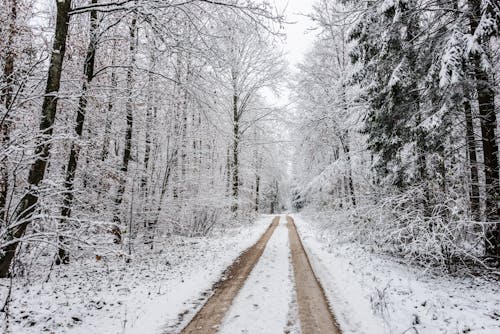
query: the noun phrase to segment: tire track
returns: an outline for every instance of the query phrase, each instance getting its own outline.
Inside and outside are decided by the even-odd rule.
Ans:
[[[258,242],[244,252],[224,273],[223,277],[214,287],[214,293],[188,324],[181,332],[181,334],[215,334],[231,305],[233,300],[244,284],[248,276],[261,256],[269,240],[279,223],[280,217],[278,216],[273,219],[272,223]]]
[[[296,229],[293,219],[287,215],[287,226],[289,230],[289,236],[296,287],[300,323],[302,334],[340,334],[342,333],[330,309],[323,289],[313,270]]]

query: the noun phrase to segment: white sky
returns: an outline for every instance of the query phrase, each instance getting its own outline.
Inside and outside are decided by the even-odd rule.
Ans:
[[[286,39],[283,46],[286,53],[286,57],[291,71],[295,71],[295,65],[303,60],[303,57],[313,44],[314,38],[314,32],[307,31],[312,27],[312,22],[305,15],[312,13],[312,7],[316,0],[273,0],[279,12],[285,11],[286,21],[290,24],[285,24],[283,28],[286,35]],[[286,106],[289,110],[294,108],[290,96],[290,92],[286,87],[278,98],[271,93],[264,95],[266,99],[271,105]],[[280,160],[286,162],[284,167],[289,178],[292,174],[292,167],[291,150],[292,146],[285,145]],[[281,139],[285,141],[290,141],[294,138],[291,134],[289,129],[286,127],[280,130]]]
[[[271,0],[276,7],[278,13],[284,13],[287,24],[284,25],[282,32],[286,34],[286,38],[283,42],[283,48],[286,53],[286,58],[289,64],[291,71],[294,71],[296,65],[302,60],[304,55],[310,48],[314,39],[314,33],[307,30],[312,27],[312,22],[305,15],[312,13],[312,7],[315,0]],[[288,88],[284,87],[279,97],[274,95],[270,90],[264,90],[263,93],[267,101],[274,106],[284,106],[290,104]]]
[[[307,31],[312,25],[310,20],[303,15],[311,14],[313,4],[316,0],[274,0],[276,6],[280,12],[285,10],[286,20],[289,24],[284,25],[284,31],[287,36],[284,47],[288,54],[287,58],[291,66],[295,65],[297,62],[301,61],[302,57],[312,44],[314,33],[308,32]]]

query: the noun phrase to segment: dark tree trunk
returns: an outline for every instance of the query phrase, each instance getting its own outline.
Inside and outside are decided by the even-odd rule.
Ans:
[[[88,102],[87,99],[87,92],[94,75],[97,37],[96,36],[98,23],[97,20],[97,12],[94,10],[90,12],[91,25],[90,23],[90,37],[85,60],[83,71],[85,79],[82,87],[82,91],[78,105],[75,130],[76,135],[80,140],[82,136]],[[69,156],[69,160],[67,165],[65,183],[64,182],[65,190],[63,194],[63,205],[61,209],[61,215],[60,226],[63,227],[67,224],[71,214],[74,197],[74,181],[78,163],[80,148],[79,144],[74,141],[71,144],[71,148]],[[58,255],[55,260],[56,265],[65,264],[69,264],[69,256],[63,235],[59,235],[59,244]],[[97,0],[91,0],[92,4],[97,3]]]
[[[404,15],[407,16],[407,35],[405,41],[408,45],[405,57],[407,58],[411,72],[413,76],[410,83],[406,89],[410,92],[408,101],[411,111],[409,115],[416,115],[416,125],[414,133],[414,138],[416,145],[417,165],[418,181],[424,186],[424,197],[422,200],[423,211],[427,217],[431,215],[430,202],[430,191],[427,185],[428,178],[427,167],[427,157],[428,147],[427,143],[426,132],[421,125],[422,121],[425,117],[424,113],[421,109],[421,99],[420,92],[417,81],[418,79],[418,63],[417,49],[415,46],[415,39],[418,35],[420,30],[419,23],[416,18],[411,15],[412,10],[417,9],[408,7]],[[430,226],[431,230],[434,227]]]
[[[485,238],[485,250],[487,256],[500,259],[500,215],[498,203],[500,196],[498,150],[495,133],[497,126],[495,107],[495,94],[491,80],[482,65],[481,54],[476,52],[471,54],[471,62],[474,68],[474,73],[476,81],[476,87],[482,136],[482,141],[484,160],[484,168],[486,192],[486,219],[493,224],[487,227]],[[481,16],[481,0],[469,0],[470,20],[471,32],[474,36]],[[478,43],[484,46],[485,51],[487,42],[478,37]]]
[[[255,211],[258,212],[259,210],[259,206],[260,188],[260,177],[257,173],[256,175],[256,182],[255,187],[256,185],[255,202]]]
[[[170,180],[172,170],[171,166],[172,166],[173,161],[171,158],[170,161],[168,161],[164,172],[161,189],[160,193],[160,197],[158,202],[157,213],[154,221],[153,226],[157,225],[159,220],[159,216],[161,212],[163,200],[167,191],[169,182]],[[175,161],[176,157],[174,157]],[[175,155],[177,154],[176,152]]]
[[[133,122],[133,98],[132,94],[133,68],[135,64],[135,54],[136,32],[136,19],[134,18],[131,23],[130,30],[130,52],[131,58],[129,66],[127,70],[127,92],[128,96],[125,109],[126,109],[126,123],[125,144],[121,169],[122,175],[122,179],[119,186],[115,200],[115,211],[113,219],[114,223],[120,224],[121,220],[120,215],[120,208],[125,190],[128,167],[131,157]]]
[[[105,127],[104,131],[103,144],[101,154],[101,161],[105,161],[108,156],[109,152],[110,139],[110,135],[112,123],[112,114],[114,106],[114,100],[111,92],[108,97],[108,104],[106,116]],[[111,88],[112,92],[116,91],[117,86],[117,82],[116,73],[114,67],[111,71],[110,80]],[[113,54],[111,63],[112,67],[116,66],[115,65],[115,59],[116,57],[114,51]],[[117,48],[116,39],[114,43],[113,49]]]
[[[7,41],[8,49],[5,56],[4,63],[3,74],[5,78],[5,88],[3,89],[0,102],[5,105],[5,115],[0,120],[0,144],[3,148],[10,144],[10,133],[11,123],[9,115],[13,100],[14,68],[15,54],[13,45],[16,32],[17,6],[17,0],[12,0],[10,9],[9,18],[8,34]],[[9,171],[7,161],[0,162],[0,227],[6,218],[6,204],[9,186]]]
[[[279,185],[277,180],[273,181],[273,192],[271,196],[270,211],[271,214],[273,214],[277,211],[279,204],[279,199],[278,201],[279,193]]]
[[[476,221],[480,221],[480,205],[479,182],[477,162],[476,145],[472,111],[470,102],[467,98],[463,103],[466,121],[466,139],[469,159],[470,179],[471,186],[470,187],[470,194],[471,212],[473,217]]]
[[[143,163],[144,167],[144,174],[142,178],[141,185],[142,190],[145,196],[147,196],[146,190],[147,186],[147,175],[149,166],[151,147],[151,135],[149,130],[151,125],[152,111],[152,107],[148,106],[146,110],[146,120],[145,143],[145,153]]]
[[[352,202],[353,207],[356,207],[356,201],[353,182],[352,173],[352,166],[350,152],[349,137],[349,133],[347,129],[345,132],[341,134],[340,138],[342,147],[345,155],[346,156],[347,166],[348,189],[350,194],[351,204]],[[348,114],[348,109],[346,93],[346,86],[344,82],[342,85],[342,98],[343,108],[346,114]]]
[[[417,114],[417,129],[415,132],[415,137],[417,153],[417,162],[418,180],[423,186],[423,193],[424,197],[421,203],[426,217],[430,217],[432,215],[430,205],[430,191],[427,185],[428,178],[427,167],[427,151],[428,149],[426,141],[426,134],[424,130],[420,127],[422,120],[422,113],[420,110],[420,97],[417,91],[415,95],[415,112],[419,114]],[[429,219],[429,228],[432,230],[434,227],[434,223]],[[414,89],[416,90],[416,86]]]
[[[51,145],[50,141],[53,131],[53,126],[57,110],[57,104],[63,63],[66,47],[66,42],[70,17],[69,13],[71,8],[71,0],[58,0],[56,4],[57,6],[57,15],[53,48],[49,66],[48,75],[39,128],[41,136],[35,149],[35,154],[37,158],[30,168],[28,179],[29,188],[21,200],[14,214],[14,221],[18,224],[16,227],[8,229],[4,242],[9,245],[2,249],[2,255],[0,255],[0,277],[5,277],[9,274],[9,269],[19,243],[18,239],[23,236],[34,212],[39,199],[37,191],[37,188],[44,178]]]
[[[240,139],[239,122],[239,117],[238,98],[236,86],[237,74],[233,73],[234,92],[233,97],[233,145],[232,168],[232,190],[233,204],[231,209],[235,213],[238,209],[239,183],[239,143]]]
[[[343,191],[344,193],[343,185],[343,181],[344,180],[340,179],[339,180],[337,183],[336,189],[337,193],[337,198],[339,198],[339,208],[342,209],[343,209],[344,205],[343,203],[344,201],[344,196]]]
[[[343,137],[342,135],[342,145],[344,153],[346,157],[347,165],[347,178],[346,185],[353,207],[356,207],[356,200],[353,182],[352,172],[350,151],[350,147],[348,142],[349,138],[348,132],[347,131]]]

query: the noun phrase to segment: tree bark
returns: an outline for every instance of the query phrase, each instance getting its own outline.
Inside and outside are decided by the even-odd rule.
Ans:
[[[255,211],[257,212],[259,211],[259,207],[260,189],[260,177],[257,173],[256,175],[256,182],[255,187],[256,185],[255,202]]]
[[[93,9],[90,13],[91,24],[90,22],[90,37],[83,69],[84,77],[84,81],[82,87],[82,91],[78,105],[75,130],[78,139],[82,138],[84,124],[88,101],[87,98],[87,92],[94,75],[97,39],[96,35],[98,26],[97,17],[97,12]],[[65,190],[63,194],[63,205],[61,209],[61,218],[59,224],[61,227],[67,225],[68,221],[71,216],[72,208],[74,197],[74,181],[78,163],[80,148],[79,143],[72,141],[68,164],[67,165],[65,182],[64,184]],[[59,235],[59,244],[58,255],[55,260],[56,265],[65,264],[69,264],[69,256],[63,235]],[[96,4],[98,0],[92,0],[91,3]]]
[[[103,140],[103,144],[101,153],[101,157],[100,157],[103,162],[107,159],[109,152],[110,139],[110,135],[112,123],[112,113],[114,106],[114,99],[111,92],[108,97],[108,104],[106,116],[104,133]],[[111,90],[112,92],[116,91],[117,86],[117,82],[116,73],[114,68],[116,61],[116,56],[114,51],[113,53],[111,64],[112,68],[110,78]],[[116,47],[117,43],[115,39],[113,47],[113,50],[116,50],[117,46]]]
[[[8,34],[7,41],[8,49],[5,56],[4,63],[3,74],[5,78],[5,87],[2,92],[1,102],[5,107],[5,114],[1,120],[0,127],[0,145],[5,148],[10,143],[10,134],[11,122],[8,116],[12,106],[13,98],[14,70],[15,54],[13,46],[14,40],[16,33],[17,5],[17,0],[12,0],[10,9],[9,18]],[[6,204],[9,186],[9,171],[7,161],[0,163],[0,224],[6,220]]]
[[[118,224],[121,222],[120,213],[120,207],[123,200],[123,195],[124,195],[129,162],[131,158],[132,135],[133,127],[133,102],[132,91],[133,69],[135,62],[136,34],[136,19],[133,17],[130,28],[130,45],[129,49],[131,58],[129,66],[127,70],[127,92],[128,96],[125,108],[126,110],[126,122],[125,145],[124,150],[121,170],[123,178],[120,183],[115,200],[115,211],[113,221]]]
[[[346,185],[348,188],[349,197],[350,197],[353,207],[356,207],[356,200],[353,182],[352,171],[351,160],[350,151],[350,147],[348,142],[349,138],[349,137],[347,130],[344,136],[342,136],[342,145],[344,153],[346,157],[347,167],[347,180]]]
[[[233,99],[232,103],[233,109],[233,145],[232,168],[232,191],[233,203],[231,209],[232,212],[236,212],[238,209],[239,183],[239,143],[240,139],[239,122],[239,111],[238,104],[239,100],[237,92],[237,74],[233,71],[232,75],[233,83]]]
[[[479,182],[477,162],[476,146],[474,128],[472,110],[470,102],[467,98],[463,103],[464,110],[466,121],[466,140],[468,153],[470,174],[470,198],[471,212],[473,217],[476,221],[480,221],[480,205]]]
[[[343,151],[346,157],[347,169],[347,179],[348,192],[350,195],[350,199],[353,207],[356,207],[356,201],[353,182],[352,173],[352,168],[350,152],[349,136],[349,132],[350,131],[346,130],[341,132],[340,139]],[[348,109],[346,91],[346,87],[345,83],[342,83],[342,93],[341,91],[343,108],[346,115],[349,113]],[[345,57],[341,58],[345,60]]]
[[[496,140],[495,131],[497,127],[497,122],[495,108],[495,94],[491,80],[482,65],[481,56],[477,51],[471,54],[471,62],[474,68],[474,73],[476,81],[476,87],[482,136],[482,141],[484,160],[484,168],[486,192],[486,219],[493,224],[486,228],[485,241],[485,250],[486,256],[500,259],[500,213],[498,203],[500,196],[498,153],[498,146]],[[470,20],[471,34],[475,35],[481,16],[481,0],[469,0]],[[484,41],[480,36],[476,36],[478,44],[482,45],[485,51],[487,48],[487,41]]]
[[[150,128],[152,121],[152,109],[154,108],[153,103],[153,95],[152,90],[154,86],[152,74],[150,74],[148,79],[149,83],[149,90],[150,90],[149,94],[148,105],[146,109],[146,120],[145,143],[145,152],[143,162],[143,170],[144,168],[143,176],[141,182],[141,189],[145,197],[147,197],[147,183],[148,179],[147,176],[149,165],[151,149],[151,139]]]
[[[15,227],[9,228],[6,236],[3,241],[8,246],[2,248],[0,259],[0,277],[6,277],[9,273],[9,269],[19,243],[19,239],[24,235],[26,229],[30,222],[37,205],[39,197],[37,189],[44,178],[51,145],[50,141],[53,131],[53,126],[57,111],[58,93],[59,93],[63,61],[66,49],[66,42],[70,18],[71,0],[59,0],[56,2],[57,10],[57,15],[54,39],[49,68],[39,127],[41,135],[35,149],[36,160],[30,167],[28,179],[29,188],[21,200],[14,214]]]
[[[233,199],[232,212],[236,212],[238,209],[239,183],[239,141],[240,137],[239,130],[238,100],[238,96],[235,94],[233,97],[233,146],[232,169],[232,195]]]

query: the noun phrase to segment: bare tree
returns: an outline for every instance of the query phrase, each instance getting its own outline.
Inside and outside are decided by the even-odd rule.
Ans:
[[[16,224],[10,225],[5,233],[2,241],[3,247],[3,252],[0,256],[0,277],[7,277],[11,263],[19,243],[19,238],[22,237],[28,225],[36,207],[38,200],[37,188],[43,180],[51,146],[50,141],[53,131],[53,126],[57,111],[58,91],[59,93],[62,69],[66,48],[66,42],[69,24],[71,4],[71,0],[62,0],[57,2],[57,18],[54,35],[54,39],[41,115],[39,128],[41,133],[35,152],[37,156],[35,162],[31,165],[28,178],[29,189],[22,199],[14,214]]]

